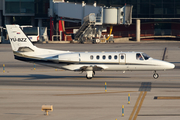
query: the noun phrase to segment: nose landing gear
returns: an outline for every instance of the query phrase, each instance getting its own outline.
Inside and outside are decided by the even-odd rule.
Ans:
[[[93,76],[94,78],[95,72],[96,71],[85,71],[87,72],[86,77],[88,79],[92,79]]]
[[[155,72],[157,71],[154,71],[153,78],[156,79],[159,77],[158,73]]]

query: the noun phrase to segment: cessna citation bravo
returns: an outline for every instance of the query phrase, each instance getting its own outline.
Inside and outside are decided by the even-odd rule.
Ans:
[[[168,62],[155,59],[152,58],[146,54],[141,52],[79,52],[63,51],[39,48],[33,45],[29,39],[24,33],[19,26],[20,25],[6,25],[7,30],[9,35],[9,38],[14,55],[15,59],[28,62],[31,62],[44,65],[67,70],[74,71],[81,71],[81,72],[85,71],[86,73],[86,77],[87,79],[91,79],[95,75],[95,71],[154,71],[153,77],[156,79],[160,76],[155,72],[159,70],[173,69],[176,66],[173,64]]]

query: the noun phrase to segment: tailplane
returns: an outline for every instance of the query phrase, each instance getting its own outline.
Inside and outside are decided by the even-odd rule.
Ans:
[[[11,45],[13,51],[25,51],[23,50],[27,51],[25,50],[30,51],[34,51],[36,48],[32,43],[30,40],[25,34],[22,30],[19,25],[6,25],[7,30],[9,37],[9,38]]]

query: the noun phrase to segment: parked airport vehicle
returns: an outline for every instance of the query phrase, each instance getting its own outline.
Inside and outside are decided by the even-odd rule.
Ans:
[[[35,46],[31,43],[29,39],[20,28],[19,25],[6,25],[13,52],[14,52],[15,59],[40,64],[57,68],[65,69],[66,70],[86,72],[86,77],[87,79],[91,79],[95,75],[95,71],[154,71],[153,77],[156,79],[159,77],[158,73],[155,71],[161,70],[172,69],[176,66],[174,64],[164,61],[155,59],[142,52],[79,52],[65,51],[46,49],[39,48]]]
[[[39,40],[39,27],[27,26],[21,26],[21,27],[24,32],[28,37],[31,41],[32,42],[38,42]]]

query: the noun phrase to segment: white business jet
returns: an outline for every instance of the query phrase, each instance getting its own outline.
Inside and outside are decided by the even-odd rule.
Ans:
[[[39,48],[33,45],[29,39],[24,33],[19,26],[20,25],[6,25],[7,30],[9,35],[9,39],[14,53],[15,59],[44,65],[62,69],[73,71],[81,71],[81,72],[85,71],[86,73],[86,77],[87,79],[91,79],[95,75],[95,71],[154,71],[153,77],[156,79],[160,76],[155,72],[159,70],[173,69],[176,66],[173,64],[168,62],[155,59],[152,58],[146,54],[141,52],[79,52],[63,51]]]

